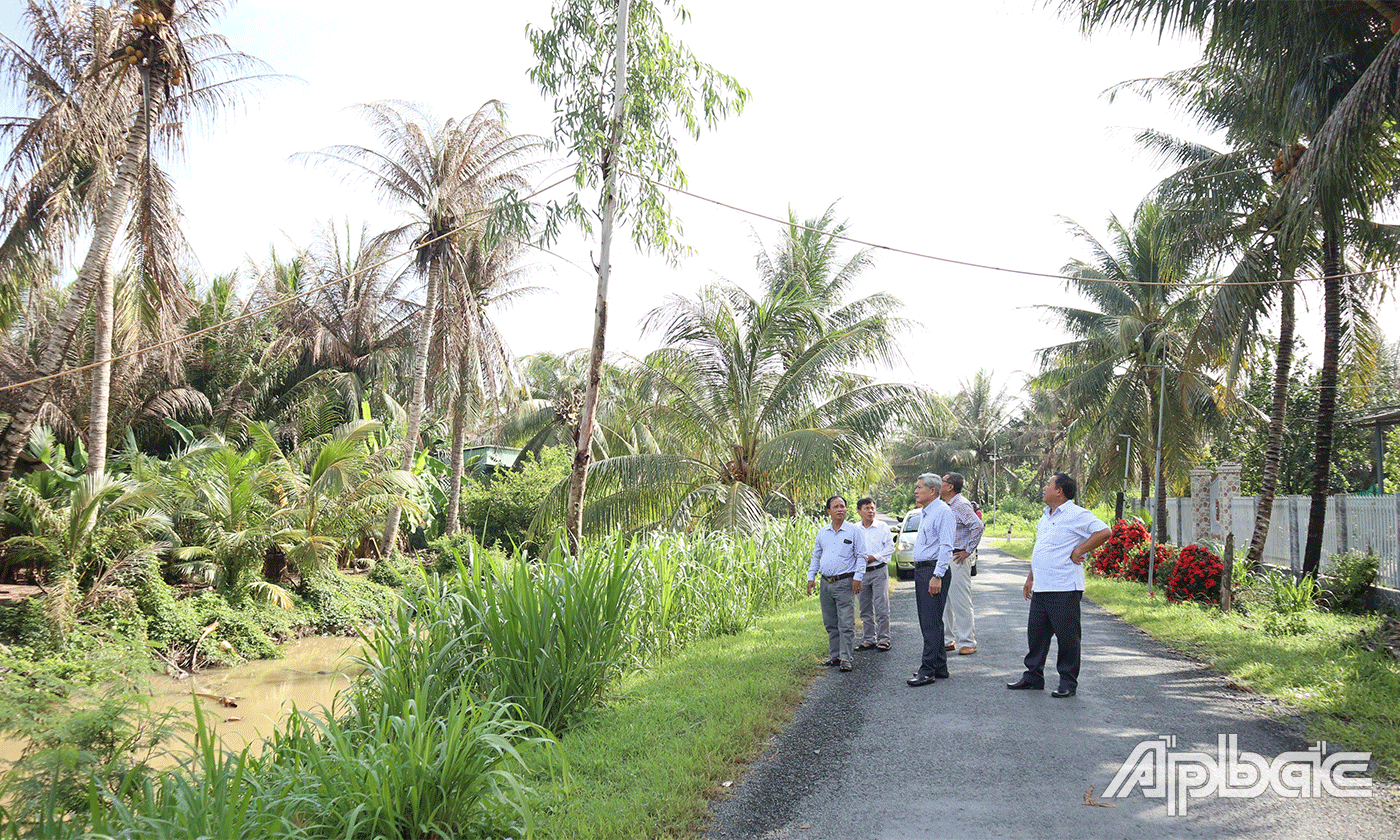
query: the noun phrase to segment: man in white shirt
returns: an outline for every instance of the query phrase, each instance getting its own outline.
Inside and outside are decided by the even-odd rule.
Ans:
[[[910,687],[920,687],[949,676],[943,638],[943,611],[951,564],[954,522],[950,509],[939,497],[941,477],[933,473],[923,473],[915,482],[915,503],[921,507],[921,517],[914,547],[911,553],[913,561],[916,604],[923,641],[923,649],[919,668],[907,682]]]
[[[1076,481],[1065,473],[1055,473],[1043,488],[1044,512],[1038,524],[1030,571],[1023,585],[1023,596],[1030,601],[1027,632],[1029,650],[1024,661],[1026,671],[1017,682],[1006,684],[1012,690],[1041,690],[1045,687],[1043,670],[1052,636],[1057,640],[1059,685],[1051,697],[1062,698],[1076,695],[1080,666],[1080,607],[1085,581],[1083,565],[1086,555],[1111,537],[1112,529],[1096,516],[1073,501],[1077,493]]]
[[[861,592],[865,566],[864,540],[860,530],[852,523],[846,521],[847,503],[841,496],[831,496],[825,505],[832,522],[820,530],[816,537],[807,583],[807,594],[811,596],[816,576],[821,575],[820,598],[824,624],[828,633],[830,656],[821,663],[828,666],[838,666],[842,672],[852,671],[852,653],[854,634],[854,599]]]
[[[867,497],[859,500],[857,504],[861,530],[865,540],[865,571],[859,596],[862,627],[862,643],[854,649],[858,651],[874,650],[887,651],[891,649],[888,564],[894,552],[894,545],[890,529],[883,523],[875,520],[876,506],[872,498]]]
[[[941,497],[953,513],[955,524],[952,570],[944,613],[944,638],[946,651],[957,650],[960,655],[970,655],[976,653],[975,618],[971,595],[971,575],[973,559],[984,530],[984,525],[970,501],[963,496],[964,477],[960,473],[950,472],[942,477]]]

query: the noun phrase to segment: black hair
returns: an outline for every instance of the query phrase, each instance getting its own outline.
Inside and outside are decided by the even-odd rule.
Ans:
[[[1073,500],[1077,494],[1077,483],[1069,474],[1062,472],[1056,472],[1052,477],[1058,487],[1064,494],[1068,500]]]
[[[843,502],[846,501],[844,497],[838,494],[839,495],[834,495],[827,499],[825,506],[825,510],[829,511],[833,502],[837,499],[841,499]]]
[[[875,500],[870,497],[863,497],[857,501],[856,506],[857,511],[858,511],[867,504],[874,504]]]

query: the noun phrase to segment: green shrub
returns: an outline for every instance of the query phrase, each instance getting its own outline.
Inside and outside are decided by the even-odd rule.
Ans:
[[[29,597],[14,605],[0,607],[0,636],[7,644],[36,649],[47,649],[56,644],[57,640],[44,614],[42,598],[37,597]]]
[[[568,475],[571,466],[572,452],[561,446],[543,450],[539,460],[527,459],[520,469],[499,472],[481,479],[463,481],[461,505],[461,524],[477,537],[480,544],[509,551],[518,546],[525,546],[530,525],[541,502],[552,488]]]
[[[1269,612],[1264,615],[1261,625],[1261,629],[1266,635],[1275,636],[1299,636],[1308,634],[1311,630],[1311,625],[1304,613],[1300,612],[1281,613]]]
[[[1308,577],[1302,577],[1296,580],[1292,574],[1272,569],[1265,569],[1260,573],[1251,577],[1249,582],[1252,589],[1258,592],[1265,606],[1273,612],[1282,615],[1286,615],[1304,612],[1315,608],[1318,590],[1313,579]]]
[[[390,608],[394,597],[390,590],[362,578],[345,576],[338,573],[305,575],[296,588],[296,593],[305,600],[311,621],[317,632],[327,635],[354,635],[362,625],[380,620]]]
[[[1323,588],[1325,601],[1331,609],[1347,612],[1360,613],[1366,610],[1369,593],[1377,578],[1379,567],[1379,558],[1375,553],[1351,551],[1343,554],[1332,556],[1329,573],[1324,580]]]

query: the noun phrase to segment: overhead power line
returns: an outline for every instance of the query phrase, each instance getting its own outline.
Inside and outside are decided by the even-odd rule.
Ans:
[[[1152,281],[1118,280],[1107,278],[1084,278],[1001,266],[956,259],[866,240],[812,227],[735,205],[652,179],[636,173],[628,172],[632,175],[663,189],[757,218],[870,248],[975,269],[1060,280],[1121,285],[1156,286],[1178,286],[1183,284]],[[1345,274],[1296,278],[1287,280],[1245,281],[1220,281],[1208,284],[1212,286],[1258,286],[1294,284],[1332,279],[1345,279],[1375,275],[1392,269],[1382,268]]]

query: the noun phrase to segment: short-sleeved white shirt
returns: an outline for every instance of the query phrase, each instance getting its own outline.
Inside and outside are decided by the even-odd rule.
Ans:
[[[1074,564],[1070,558],[1072,551],[1091,535],[1109,527],[1095,515],[1070,499],[1053,510],[1047,506],[1039,522],[1031,562],[1033,579],[1032,586],[1034,592],[1082,591],[1085,586],[1084,564]]]

